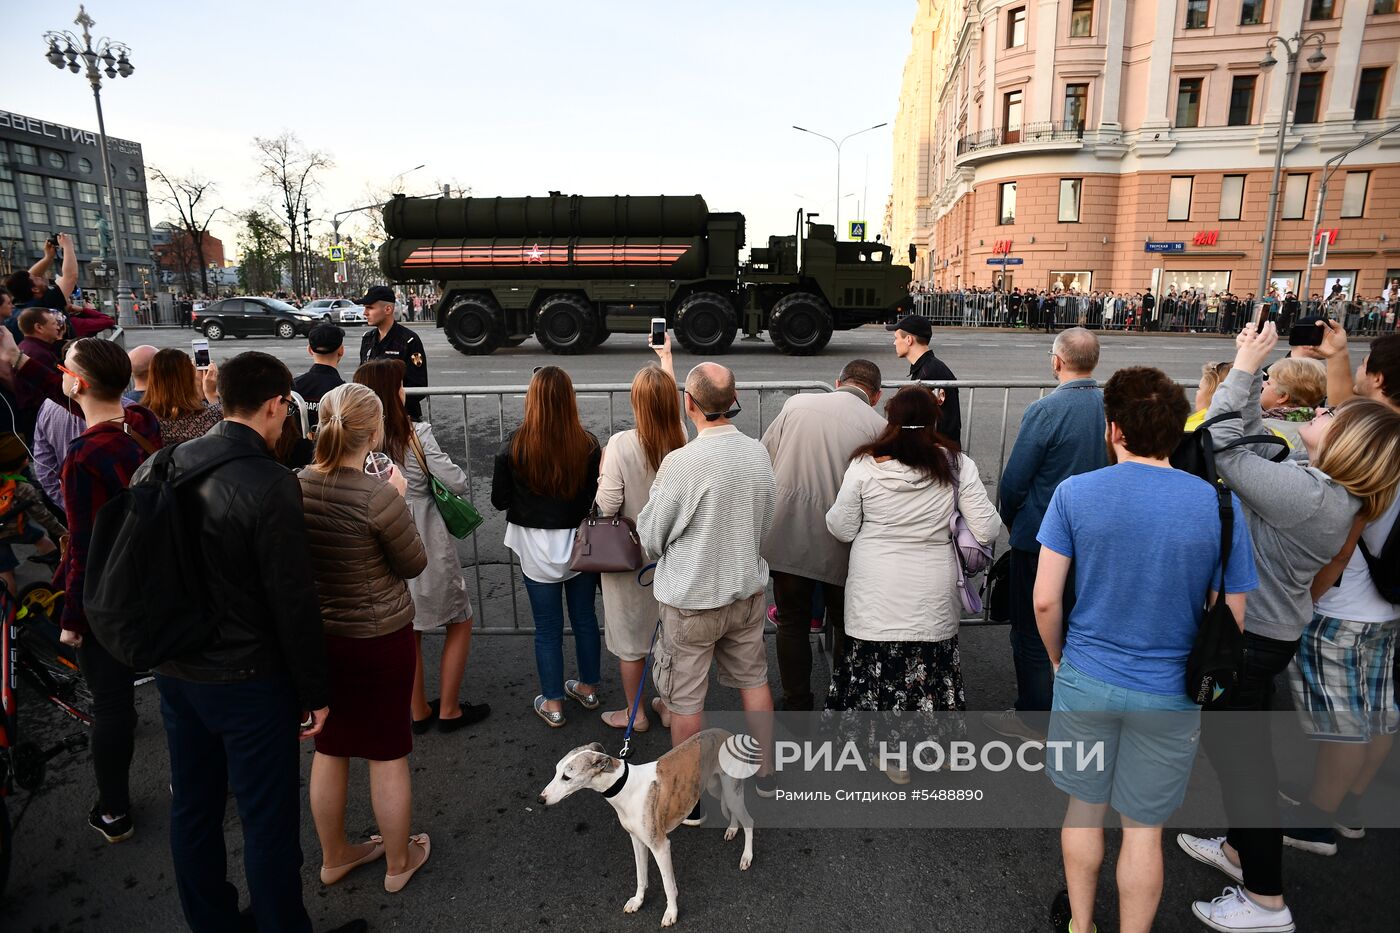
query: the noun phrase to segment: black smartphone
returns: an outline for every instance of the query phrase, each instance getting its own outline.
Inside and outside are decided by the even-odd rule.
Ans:
[[[1288,342],[1290,346],[1320,346],[1324,338],[1325,328],[1321,322],[1311,322],[1307,323],[1294,325],[1290,330]]]
[[[650,344],[655,347],[660,347],[665,345],[666,321],[664,318],[651,318]]]
[[[47,240],[47,244],[56,248],[58,247],[59,243],[58,238],[56,234],[51,234]]]

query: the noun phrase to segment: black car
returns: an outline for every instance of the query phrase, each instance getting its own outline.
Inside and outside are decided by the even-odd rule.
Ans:
[[[209,340],[220,340],[227,336],[243,337],[259,335],[276,336],[287,340],[305,334],[322,319],[322,315],[311,311],[304,311],[280,299],[257,297],[236,297],[217,301],[194,313],[194,324]]]

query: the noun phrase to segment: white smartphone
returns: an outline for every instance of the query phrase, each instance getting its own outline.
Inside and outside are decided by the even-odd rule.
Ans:
[[[650,342],[653,347],[660,347],[665,345],[665,338],[667,323],[664,318],[651,318]]]
[[[205,339],[196,339],[191,342],[192,350],[197,370],[207,370],[210,364],[209,347],[209,342]]]

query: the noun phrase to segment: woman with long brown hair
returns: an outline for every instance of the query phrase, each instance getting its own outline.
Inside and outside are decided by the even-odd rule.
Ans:
[[[482,720],[491,711],[488,704],[461,703],[459,694],[471,647],[473,613],[455,543],[436,505],[429,473],[459,496],[470,497],[467,474],[439,447],[429,421],[411,422],[405,406],[404,365],[399,359],[373,359],[358,367],[352,381],[373,388],[384,408],[382,450],[392,458],[407,482],[406,498],[429,560],[424,572],[407,583],[415,608],[414,623],[417,656],[413,695],[413,732],[422,735],[436,722],[440,732],[450,732]],[[440,699],[427,700],[423,663],[422,634],[439,628],[446,632],[440,662]]]
[[[600,706],[595,687],[600,679],[600,641],[595,604],[598,575],[569,570],[574,531],[588,512],[596,494],[601,453],[597,439],[582,427],[572,382],[562,369],[547,365],[536,372],[526,393],[523,422],[496,454],[491,498],[494,507],[508,515],[505,543],[519,558],[535,624],[535,655],[542,692],[532,703],[537,714],[552,728],[565,725],[562,707],[566,693],[591,712]],[[580,679],[563,680],[563,604],[566,598],[574,637]]]
[[[595,505],[600,516],[621,515],[634,521],[648,502],[650,490],[664,456],[687,443],[682,425],[678,389],[672,367],[669,332],[663,347],[653,347],[660,359],[660,366],[650,364],[638,372],[631,385],[631,404],[637,428],[612,435],[604,453]],[[601,574],[604,609],[608,624],[604,633],[606,646],[619,660],[627,707],[602,713],[605,725],[625,729],[629,712],[640,686],[645,662],[659,609],[650,589],[640,585],[634,572]],[[641,706],[633,729],[645,732],[651,723]]]
[[[156,352],[151,361],[147,385],[142,404],[157,416],[165,446],[173,446],[186,440],[202,436],[222,419],[222,408],[219,402],[217,387],[217,366],[212,363],[204,372],[197,371],[191,358],[180,349],[166,348]]]

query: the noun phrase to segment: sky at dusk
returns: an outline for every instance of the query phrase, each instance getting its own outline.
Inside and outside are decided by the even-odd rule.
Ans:
[[[126,42],[132,49],[133,77],[105,82],[103,100],[108,132],[142,143],[146,162],[173,174],[200,173],[217,183],[223,205],[237,211],[260,200],[251,139],[291,131],[335,159],[311,205],[314,219],[363,203],[369,187],[384,188],[403,170],[427,163],[400,183],[407,194],[428,194],[446,182],[484,196],[542,194],[552,189],[581,194],[704,194],[711,210],[744,212],[750,245],[792,230],[796,208],[820,211],[829,221],[836,189],[833,145],[790,128],[794,123],[837,138],[864,127],[894,119],[915,6],[913,0],[714,0],[689,4],[619,0],[507,2],[417,0],[399,3],[238,0],[216,4],[146,0],[93,0],[94,34]],[[2,1],[7,38],[0,109],[95,131],[93,102],[85,80],[46,62],[43,31],[72,27],[78,4]],[[873,230],[879,229],[889,188],[892,134],[889,126],[846,142],[842,156],[843,221],[854,219],[858,200]],[[212,230],[233,247],[230,225],[217,222]],[[153,204],[153,223],[166,218]]]

